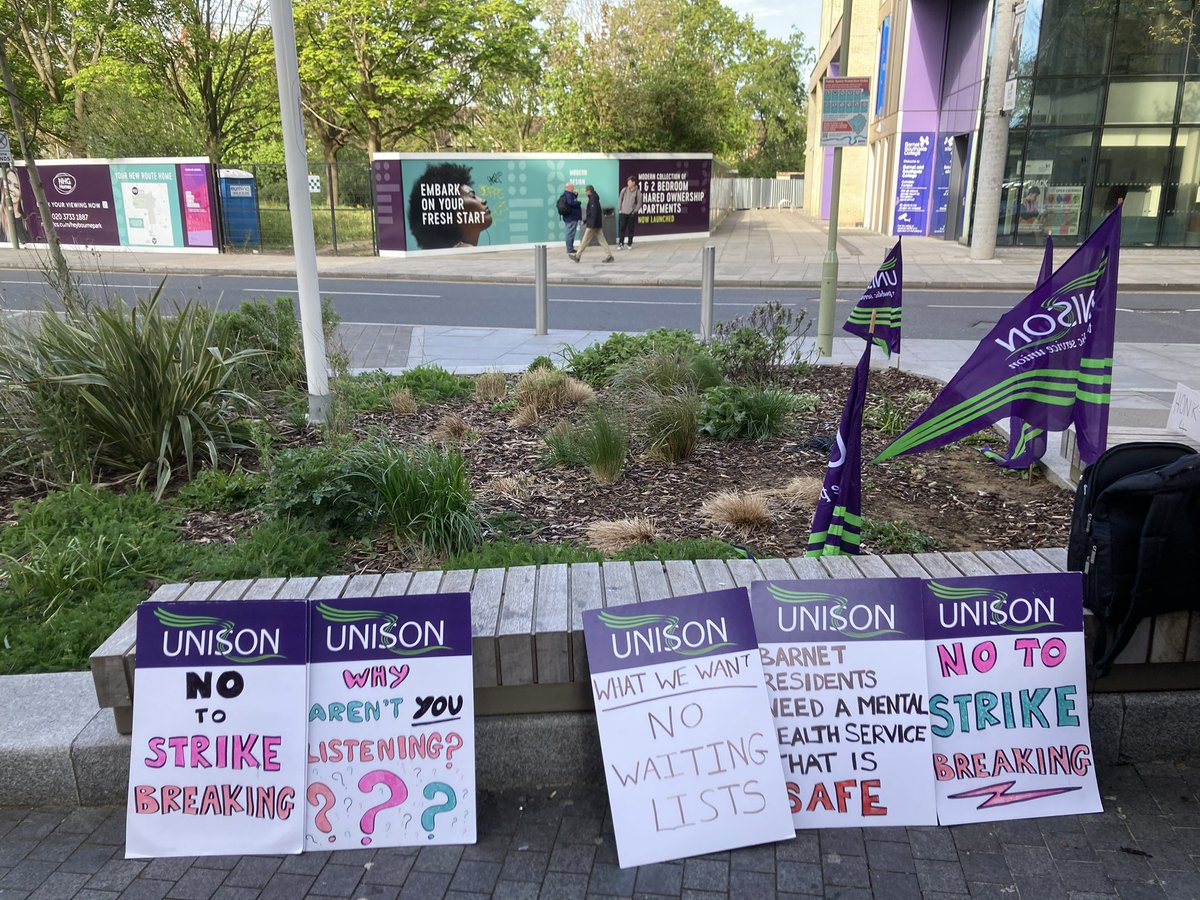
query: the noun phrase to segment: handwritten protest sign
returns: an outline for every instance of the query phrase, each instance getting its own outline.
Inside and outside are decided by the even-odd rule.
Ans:
[[[940,579],[925,583],[925,603],[933,761],[940,823],[951,824],[1102,811],[1095,778],[1087,713],[1080,577],[1078,573]]]
[[[937,824],[926,690],[924,626],[921,608],[922,582],[915,579],[754,582],[751,587],[751,603],[793,818],[796,828]]]
[[[741,588],[583,613],[585,638],[620,865],[627,867],[792,837],[793,831],[746,590]]]
[[[306,848],[313,850],[436,844],[473,843],[476,838],[473,682],[469,593],[320,601],[312,603],[308,725],[309,729]]]
[[[127,811],[126,857],[133,858],[162,856],[300,852],[304,843],[304,765],[307,634],[306,603],[286,601],[240,601],[234,602],[142,603],[138,609],[136,692]]]

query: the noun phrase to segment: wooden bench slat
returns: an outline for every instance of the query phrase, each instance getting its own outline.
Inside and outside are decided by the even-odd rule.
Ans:
[[[349,575],[320,576],[307,599],[323,600],[340,598],[341,594],[349,580]]]
[[[432,594],[437,593],[444,573],[441,571],[433,570],[417,572],[413,575],[407,589],[406,594]]]
[[[201,581],[189,584],[184,591],[178,598],[179,601],[204,601],[212,599],[217,590],[222,583],[218,581]]]
[[[452,570],[444,573],[436,593],[469,593],[474,579],[474,570]]]
[[[1152,632],[1153,619],[1143,619],[1136,628],[1134,633],[1126,647],[1117,657],[1114,662],[1118,664],[1135,663],[1143,663],[1148,662]]]
[[[907,577],[924,578],[929,577],[927,573],[910,554],[889,554],[881,558],[889,570],[897,577]]]
[[[758,561],[765,580],[776,581],[788,581],[796,578],[796,573],[785,559],[773,558]]]
[[[647,602],[666,598],[672,596],[662,562],[655,560],[653,561],[638,561],[633,563],[633,569],[639,596],[640,602]]]
[[[964,576],[989,576],[995,574],[994,570],[984,563],[975,553],[958,551],[944,553],[945,558]]]
[[[823,556],[817,558],[818,562],[828,573],[830,578],[839,579],[852,579],[863,578],[862,574],[852,561],[851,557],[843,556]]]
[[[830,578],[827,572],[820,564],[817,557],[796,557],[787,560],[794,571],[797,578],[801,580],[820,579]]]
[[[893,577],[893,573],[883,558],[878,556],[869,555],[850,557],[853,563],[863,577],[870,578],[880,578]]]
[[[716,591],[735,587],[735,581],[725,561],[721,560],[696,560],[695,565],[705,591]]]
[[[287,600],[300,600],[307,599],[319,580],[314,576],[291,577],[281,588],[274,599]]]
[[[401,596],[405,594],[413,574],[406,572],[386,573],[377,585],[373,596]]]
[[[1036,552],[1049,562],[1054,567],[1055,571],[1063,572],[1068,571],[1067,562],[1067,552],[1065,548],[1042,548]]]
[[[1024,574],[1025,570],[1003,551],[995,550],[985,550],[983,551],[976,551],[975,556],[986,566],[999,575]]]
[[[252,584],[252,579],[243,579],[230,581],[220,583],[216,590],[212,595],[210,599],[214,600],[229,601],[234,601],[242,599],[246,592]]]
[[[1183,662],[1186,657],[1190,616],[1187,610],[1160,615],[1154,618],[1149,655],[1149,662]]]
[[[671,591],[673,596],[684,596],[703,592],[703,587],[695,563],[689,560],[670,560],[665,563],[666,572]]]
[[[937,552],[918,553],[913,556],[914,560],[927,572],[929,577],[938,578],[960,577],[963,573],[948,560],[945,554]]]
[[[381,580],[381,575],[356,575],[350,578],[343,592],[342,596],[346,598],[370,598],[376,596],[376,590]]]
[[[503,568],[492,568],[475,571],[472,592],[472,647],[475,684],[479,686],[492,687],[500,684],[498,643],[499,621],[505,573]]]
[[[274,599],[288,580],[279,576],[278,578],[261,578],[254,581],[242,599],[267,600]]]
[[[587,663],[586,645],[583,627],[583,611],[588,610],[595,610],[604,608],[602,577],[600,563],[581,563],[570,566],[569,590],[571,639],[570,644],[572,675],[575,682],[584,683],[590,680],[590,670]]]
[[[609,561],[601,564],[602,574],[604,607],[608,608],[635,603],[639,600],[632,563],[624,561]]]
[[[760,568],[756,561],[748,559],[730,559],[726,564],[736,586],[749,588],[750,584],[755,581],[761,581],[764,577]]]
[[[533,647],[533,622],[537,573],[537,566],[521,566],[507,570],[500,610],[498,636],[500,685],[533,684],[536,680]]]
[[[540,566],[536,585],[533,629],[538,683],[563,684],[571,681],[569,641],[570,622],[569,585],[569,567],[565,564]]]
[[[1026,571],[1032,573],[1053,573],[1061,571],[1049,561],[1033,550],[1024,549],[1006,551],[1007,556],[1019,565]]]

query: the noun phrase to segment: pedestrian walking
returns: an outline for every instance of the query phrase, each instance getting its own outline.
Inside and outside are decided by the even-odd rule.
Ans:
[[[567,182],[555,206],[564,224],[566,249],[568,254],[574,254],[575,250],[574,242],[578,226],[583,216],[582,205],[572,182]]]
[[[599,242],[605,251],[607,255],[603,262],[612,262],[614,258],[609,245],[603,233],[603,214],[600,198],[592,185],[586,185],[585,190],[587,201],[584,217],[585,230],[578,252],[570,257],[576,262],[580,262],[584,251],[592,242]]]
[[[617,249],[621,251],[625,247],[631,248],[638,214],[642,204],[642,196],[635,177],[631,175],[627,180],[626,186],[619,191],[618,214],[618,238]]]

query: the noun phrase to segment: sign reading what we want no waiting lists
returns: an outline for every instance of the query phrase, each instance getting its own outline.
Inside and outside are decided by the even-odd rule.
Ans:
[[[620,866],[627,867],[790,838],[794,835],[746,590],[740,588],[584,613],[585,637]]]

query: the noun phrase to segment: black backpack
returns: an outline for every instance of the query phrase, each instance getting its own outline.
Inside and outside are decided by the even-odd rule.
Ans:
[[[1077,489],[1068,552],[1068,569],[1084,572],[1084,604],[1097,618],[1093,660],[1100,674],[1105,674],[1128,643],[1142,618],[1200,606],[1200,490],[1200,453],[1183,444],[1141,442],[1114,446],[1086,469]]]
[[[559,196],[556,206],[557,211],[560,216],[564,218],[568,215],[570,209],[565,192]]]

